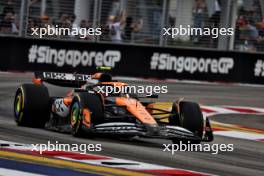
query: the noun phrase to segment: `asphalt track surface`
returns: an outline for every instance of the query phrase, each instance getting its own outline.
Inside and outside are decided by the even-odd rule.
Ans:
[[[75,138],[68,134],[64,134],[46,130],[22,127],[17,127],[13,119],[13,109],[12,109],[14,94],[17,87],[23,83],[31,82],[31,75],[11,74],[0,74],[0,140],[5,140],[30,144],[35,143],[42,143],[47,144],[47,141],[60,141],[60,143],[92,144],[102,144],[102,152],[94,152],[94,154],[101,154],[114,157],[139,161],[148,163],[157,164],[173,167],[209,173],[219,175],[264,175],[264,143],[260,142],[226,137],[216,136],[214,143],[223,144],[234,144],[234,152],[221,152],[216,155],[206,152],[176,152],[173,156],[171,153],[163,151],[163,143],[172,143],[168,140],[138,139],[129,140],[123,139],[113,139],[100,137],[92,139],[80,138]],[[168,94],[160,95],[160,101],[172,101],[179,97],[184,97],[188,100],[196,101],[206,105],[225,105],[248,106],[264,108],[264,87],[243,86],[229,85],[195,84],[185,83],[168,83]],[[264,116],[242,115],[228,115],[222,116],[212,117],[217,121],[227,123],[231,123],[239,125],[246,125],[255,128],[259,128],[263,129],[264,125]],[[51,95],[63,94],[66,90],[53,86],[49,86]],[[136,85],[153,85],[149,83],[133,81],[131,84]],[[164,85],[162,81],[157,81],[154,85]]]

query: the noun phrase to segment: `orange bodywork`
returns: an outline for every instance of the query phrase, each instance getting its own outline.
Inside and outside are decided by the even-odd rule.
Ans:
[[[103,73],[96,73],[92,75],[92,79],[100,79],[100,78]]]
[[[83,123],[86,127],[90,128],[91,120],[91,115],[90,117],[91,114],[89,110],[85,108],[83,111],[83,115],[84,119],[83,117]]]
[[[133,115],[140,121],[144,124],[155,125],[157,125],[157,123],[155,119],[151,116],[151,110],[147,110],[145,106],[144,106],[137,100],[133,98],[125,97],[116,97],[116,105],[121,106],[125,106],[128,112],[129,112]],[[83,124],[87,127],[89,128],[91,123],[91,112],[88,110],[90,109],[85,108],[83,111]],[[112,86],[116,87],[120,87],[127,86],[128,84],[121,82],[101,82],[97,84],[99,85]],[[65,105],[69,106],[72,103],[73,93],[72,91],[67,94],[67,95],[68,96],[63,99],[65,104]],[[96,77],[99,77],[100,74],[99,73],[96,75],[94,75],[94,79]],[[148,108],[152,108],[153,106],[153,104],[152,104],[147,107]],[[105,97],[104,96],[100,94],[103,97],[100,97],[104,100]],[[104,101],[102,101],[103,103],[104,105]]]
[[[110,86],[118,87],[127,86],[128,84],[121,82],[101,82],[97,84],[100,85],[104,85],[109,86],[112,85]]]
[[[39,78],[33,78],[32,81],[35,85],[41,85],[42,84],[42,80]]]
[[[131,98],[121,97],[117,97],[116,100],[116,104],[122,106],[126,106],[127,110],[136,117],[144,124],[157,124],[157,122],[155,120],[149,113],[145,108],[140,102],[136,100]]]
[[[148,104],[146,107],[148,112],[151,114],[153,113],[153,110],[150,108],[154,108],[154,104]]]
[[[62,99],[64,100],[63,101],[65,105],[70,106],[72,102],[72,97],[66,97]]]

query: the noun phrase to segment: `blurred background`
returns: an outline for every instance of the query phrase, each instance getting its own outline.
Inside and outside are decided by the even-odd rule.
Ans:
[[[133,163],[136,161],[145,162],[146,170],[156,168],[148,163],[190,170],[217,175],[237,175],[241,176],[264,175],[264,152],[263,148],[264,136],[264,33],[264,0],[0,0],[0,154],[6,152],[5,146],[9,148],[10,142],[29,144],[47,144],[47,140],[56,141],[66,144],[102,144],[103,148],[100,157],[107,156],[105,162],[101,159],[97,160],[91,154],[87,159],[83,157],[70,158],[50,153],[48,157],[59,157],[59,164],[50,166],[28,160],[24,161],[16,153],[0,157],[0,175],[46,175],[79,175],[72,172],[68,174],[66,171],[81,171],[73,166],[77,163],[63,167],[61,163],[61,159],[88,163],[92,163],[93,167],[102,165],[117,168],[145,168]],[[160,108],[171,109],[171,103],[181,97],[188,101],[199,102],[205,115],[210,117],[215,136],[214,144],[234,144],[235,150],[228,153],[222,152],[217,155],[213,155],[209,152],[178,152],[173,156],[160,147],[171,141],[156,139],[129,139],[115,140],[108,137],[84,138],[72,138],[68,135],[35,128],[20,128],[15,125],[13,114],[14,94],[20,84],[32,82],[33,71],[41,71],[91,74],[98,71],[96,66],[108,66],[112,67],[111,73],[115,79],[127,82],[133,85],[148,86],[168,86],[169,93],[159,95],[158,102],[168,102],[160,104]],[[181,25],[199,28],[234,28],[235,34],[231,36],[221,36],[215,39],[210,36],[178,36],[173,39],[169,36],[163,36],[163,28],[177,28]],[[49,25],[62,28],[102,28],[102,36],[87,36],[83,39],[78,36],[45,36],[45,40],[33,35],[31,28],[45,28]],[[47,84],[51,96],[57,96],[67,92],[68,88],[65,89]],[[117,163],[110,161],[109,157],[118,158]],[[175,174],[183,174],[182,169]],[[37,158],[31,152],[30,157]],[[158,170],[152,170],[156,175]],[[14,145],[20,149],[21,145]],[[133,160],[132,164],[127,160]],[[97,171],[91,173],[93,176]]]
[[[88,36],[83,39],[77,36],[46,36],[49,38],[60,40],[79,40],[83,42],[104,42],[143,45],[159,46],[182,47],[201,48],[223,50],[233,50],[249,52],[264,52],[264,0],[55,0],[0,0],[0,35],[10,35],[24,37],[31,37],[31,27],[44,27],[48,25],[57,25],[60,27],[94,28],[101,27],[103,34],[100,36]],[[162,36],[162,27],[179,27],[179,25],[205,28],[204,27],[214,28],[215,27],[235,28],[235,35],[231,36],[220,36],[216,40],[209,36],[178,36],[174,39]]]

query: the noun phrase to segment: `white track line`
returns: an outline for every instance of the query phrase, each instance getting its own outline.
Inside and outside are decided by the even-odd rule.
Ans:
[[[52,155],[54,158],[83,163],[91,164],[99,166],[103,166],[108,167],[125,169],[137,171],[144,171],[142,172],[148,171],[151,173],[152,170],[156,170],[158,175],[158,171],[163,172],[163,171],[174,172],[181,172],[186,174],[184,175],[198,175],[207,176],[211,175],[211,174],[199,172],[188,170],[178,168],[174,168],[155,164],[151,164],[147,163],[124,159],[115,158],[107,156],[90,154],[83,154],[71,152],[64,152],[75,156],[87,156],[87,158],[83,159],[74,159],[68,155],[67,155],[60,153],[56,153],[56,155]],[[0,140],[0,144],[10,144],[10,146],[5,147],[5,148],[27,152],[31,152],[33,148],[34,147],[29,147],[32,145],[25,144],[25,146],[22,145],[24,144]],[[107,159],[95,159],[97,156],[97,158],[101,157],[105,157]],[[53,152],[57,152],[55,151],[50,151]]]
[[[264,135],[262,134],[250,133],[246,132],[236,131],[230,130],[232,131],[215,131],[214,134],[217,135],[229,137],[244,139],[251,140],[262,140],[264,139]]]
[[[5,176],[45,176],[45,175],[30,173],[31,172],[27,172],[15,170],[10,169],[0,168],[0,175]]]

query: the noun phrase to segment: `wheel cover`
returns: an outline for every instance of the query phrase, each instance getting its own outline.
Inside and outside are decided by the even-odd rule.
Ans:
[[[22,109],[22,95],[23,94],[19,93],[16,98],[15,103],[15,113],[17,118],[18,118],[20,113]]]
[[[80,109],[78,103],[74,103],[72,109],[71,118],[71,122],[72,126],[74,126],[78,120],[79,119],[79,115]]]

